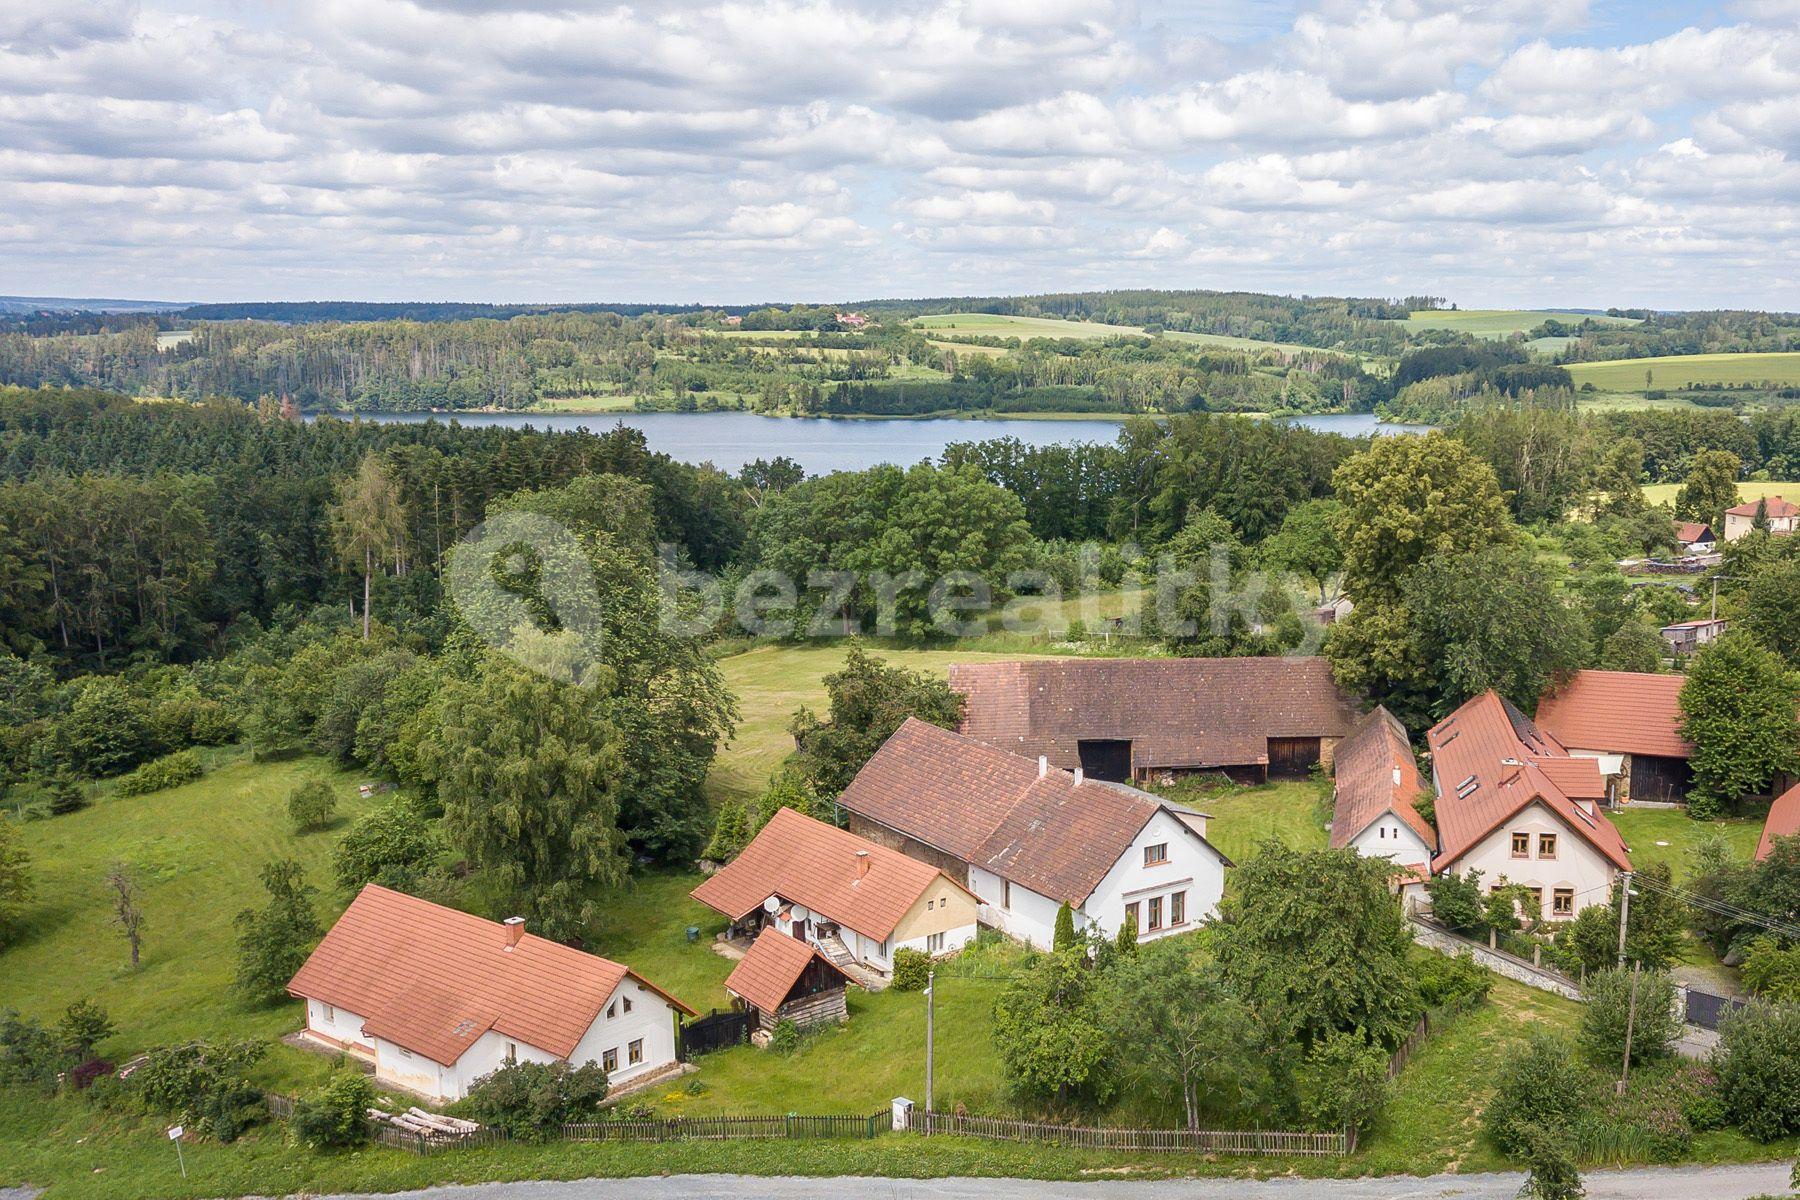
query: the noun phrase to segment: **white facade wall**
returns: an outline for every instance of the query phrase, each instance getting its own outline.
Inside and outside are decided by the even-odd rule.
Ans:
[[[943,931],[943,945],[935,954],[946,954],[959,949],[975,940],[978,932],[978,925],[972,922],[966,925]],[[905,948],[931,953],[928,946],[929,934],[898,942],[895,949]]]
[[[1007,887],[999,876],[971,864],[969,868],[969,888],[987,908],[986,914],[1000,931],[1008,936],[1043,949],[1052,948],[1056,914],[1060,906],[1058,902],[1017,884]],[[1078,913],[1076,926],[1083,924]]]
[[[1547,920],[1559,919],[1552,911],[1555,888],[1573,889],[1575,912],[1594,904],[1610,904],[1610,888],[1618,872],[1614,864],[1546,806],[1533,802],[1444,869],[1461,874],[1473,868],[1482,871],[1482,886],[1490,888],[1502,881],[1542,889],[1542,913]],[[1546,833],[1556,835],[1556,858],[1539,858],[1539,836]],[[1512,834],[1528,834],[1528,858],[1512,857]]]
[[[1191,828],[1165,811],[1156,813],[1075,914],[1076,929],[1096,928],[1105,936],[1114,937],[1125,920],[1126,904],[1139,904],[1140,941],[1189,930],[1215,916],[1224,889],[1224,862]],[[1015,883],[1011,886],[1009,902],[1002,878],[973,864],[969,871],[970,888],[985,905],[984,915],[1004,934],[1046,950],[1053,945],[1055,920],[1059,902]],[[1184,920],[1178,927],[1169,924],[1169,896],[1185,892]],[[1168,861],[1152,866],[1144,865],[1145,848],[1159,844],[1168,845]],[[1153,932],[1148,929],[1148,901],[1154,897],[1161,901],[1163,927]]]
[[[373,1052],[377,1080],[440,1101],[461,1099],[483,1077],[512,1060],[545,1063],[558,1061],[558,1055],[490,1029],[466,1049],[455,1064],[443,1065],[385,1039],[365,1038],[361,1033],[362,1019],[337,1009],[333,1014],[320,1001],[307,1001],[308,1029],[335,1039],[365,1047]],[[604,1066],[606,1050],[617,1050],[617,1068],[607,1076],[612,1084],[622,1083],[675,1061],[677,1010],[660,996],[628,978],[622,982],[568,1059],[578,1066],[590,1061]],[[643,1062],[630,1063],[630,1043],[642,1039]],[[633,1001],[630,1013],[623,1010],[626,997]]]
[[[1140,941],[1186,931],[1215,917],[1224,888],[1225,866],[1219,855],[1187,826],[1166,811],[1159,811],[1148,823],[1083,905],[1083,913],[1108,937],[1114,936],[1125,921],[1125,905],[1136,902],[1139,906]],[[1180,926],[1169,925],[1169,895],[1186,892],[1184,920]],[[1144,865],[1145,848],[1159,843],[1168,845],[1168,862],[1153,866]],[[1154,932],[1148,929],[1148,900],[1161,898],[1163,928]]]
[[[1415,830],[1388,811],[1353,838],[1348,845],[1358,854],[1367,857],[1385,857],[1403,865],[1428,865],[1432,856],[1430,849]]]
[[[375,1051],[374,1042],[363,1034],[364,1017],[315,999],[307,999],[306,1004],[306,1027],[309,1031],[330,1039],[371,1052]]]

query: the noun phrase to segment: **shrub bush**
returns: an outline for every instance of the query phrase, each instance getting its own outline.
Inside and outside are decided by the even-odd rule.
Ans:
[[[314,1148],[347,1148],[362,1144],[370,1138],[370,1125],[366,1110],[375,1102],[375,1088],[361,1071],[350,1068],[338,1070],[324,1086],[298,1104],[291,1125],[293,1136],[302,1143]]]
[[[777,1022],[770,1033],[769,1050],[785,1055],[791,1055],[798,1050],[801,1042],[801,1030],[795,1021],[785,1018]]]
[[[894,953],[891,987],[898,992],[914,992],[922,990],[926,985],[932,957],[922,951],[902,946]]]
[[[462,1105],[472,1118],[521,1140],[544,1141],[558,1136],[564,1124],[596,1119],[608,1088],[605,1071],[591,1061],[577,1068],[563,1061],[549,1064],[522,1062],[508,1064],[479,1080]]]
[[[325,828],[336,815],[337,801],[335,791],[325,779],[315,776],[303,781],[288,795],[287,808],[292,826],[298,834]]]
[[[120,796],[132,796],[148,794],[190,782],[201,777],[203,768],[198,751],[190,748],[146,763],[118,779],[115,793]]]
[[[1386,1104],[1390,1089],[1387,1073],[1388,1057],[1379,1047],[1369,1045],[1353,1033],[1338,1032],[1313,1045],[1295,1075],[1302,1122],[1307,1128],[1323,1131],[1371,1128]]]
[[[56,1037],[39,1022],[10,1009],[0,1014],[0,1086],[28,1087],[49,1090],[54,1088],[57,1073],[65,1066],[66,1056]]]
[[[1721,1039],[1712,1061],[1720,1092],[1732,1121],[1748,1135],[1763,1142],[1800,1133],[1800,1006],[1754,1004],[1727,1018],[1721,1028]]]
[[[195,1041],[152,1048],[133,1078],[147,1106],[171,1115],[200,1134],[226,1142],[234,1141],[244,1130],[266,1118],[262,1091],[244,1077],[246,1071],[266,1054],[267,1044],[247,1039],[216,1043]]]
[[[1579,1038],[1583,1049],[1598,1064],[1610,1070],[1623,1062],[1628,1022],[1631,1028],[1631,1060],[1634,1065],[1650,1063],[1667,1057],[1680,1032],[1673,984],[1666,973],[1645,971],[1634,980],[1632,971],[1613,969],[1588,975],[1584,991],[1587,1002],[1583,1008]],[[1631,997],[1635,987],[1635,1018]]]
[[[1492,987],[1493,974],[1465,955],[1449,956],[1431,952],[1420,956],[1414,974],[1418,983],[1421,999],[1428,1009],[1439,1009],[1454,1006],[1472,1005],[1486,997]]]
[[[1484,1130],[1496,1146],[1508,1154],[1522,1154],[1527,1145],[1527,1130],[1533,1126],[1569,1130],[1591,1106],[1596,1093],[1594,1078],[1577,1060],[1568,1041],[1534,1031],[1523,1049],[1504,1063],[1495,1092],[1483,1113]]]

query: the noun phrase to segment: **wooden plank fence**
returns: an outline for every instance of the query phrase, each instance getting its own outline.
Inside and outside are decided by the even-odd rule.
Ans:
[[[913,1130],[924,1134],[972,1136],[994,1140],[1055,1145],[1098,1150],[1210,1153],[1229,1155],[1306,1156],[1322,1157],[1347,1155],[1355,1150],[1355,1134],[1257,1130],[1243,1131],[1085,1127],[998,1118],[916,1111],[913,1115]]]
[[[892,1130],[892,1114],[887,1110],[869,1115],[819,1115],[729,1116],[605,1121],[568,1124],[562,1128],[565,1141],[637,1141],[660,1142],[689,1140],[871,1138]]]

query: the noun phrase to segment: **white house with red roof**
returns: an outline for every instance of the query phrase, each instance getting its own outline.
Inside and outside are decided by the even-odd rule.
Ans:
[[[1723,525],[1723,537],[1726,542],[1735,541],[1752,532],[1759,514],[1766,519],[1770,533],[1776,535],[1788,535],[1793,533],[1800,518],[1800,507],[1778,495],[1772,495],[1763,499],[1750,501],[1726,510]]]
[[[671,1068],[677,1061],[679,1017],[694,1011],[623,965],[525,932],[520,918],[498,923],[371,884],[362,890],[289,983],[288,992],[306,1003],[305,1039],[372,1063],[377,1080],[439,1102],[461,1099],[480,1078],[510,1061],[597,1063],[615,1085]]]
[[[1033,946],[1051,947],[1058,907],[1069,904],[1078,929],[1090,928],[1112,938],[1127,920],[1135,920],[1141,941],[1188,931],[1215,915],[1230,861],[1205,838],[1208,816],[1128,786],[1054,768],[1047,755],[1029,758],[910,717],[865,765],[837,802],[849,815],[852,832],[937,867],[980,899],[980,921]]]
[[[1376,706],[1338,746],[1334,760],[1334,809],[1328,844],[1333,848],[1349,848],[1364,856],[1387,858],[1412,869],[1407,878],[1418,882],[1427,876],[1438,845],[1437,832],[1415,806],[1425,790],[1404,726],[1383,707]]]
[[[1566,920],[1589,905],[1609,903],[1613,882],[1632,867],[1627,846],[1600,808],[1605,789],[1596,758],[1571,756],[1568,748],[1491,690],[1471,699],[1428,732],[1439,846],[1430,866],[1433,874],[1479,870],[1485,885],[1521,884],[1537,893],[1545,919]]]

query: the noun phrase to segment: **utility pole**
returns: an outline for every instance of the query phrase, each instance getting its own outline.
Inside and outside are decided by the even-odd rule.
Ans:
[[[1625,1093],[1629,1070],[1634,1029],[1636,996],[1641,968],[1641,960],[1634,963],[1629,993],[1627,1030],[1626,1031],[1621,1078],[1617,1086],[1617,1093],[1622,1097]]]
[[[926,1025],[926,1063],[925,1086],[925,1106],[929,1128],[929,1115],[933,1110],[934,1042],[935,968],[928,970],[928,981],[925,993],[927,1002]]]
[[[1630,895],[1633,872],[1627,871],[1622,874],[1622,882],[1618,947],[1618,967],[1623,970],[1626,958],[1626,941]]]

